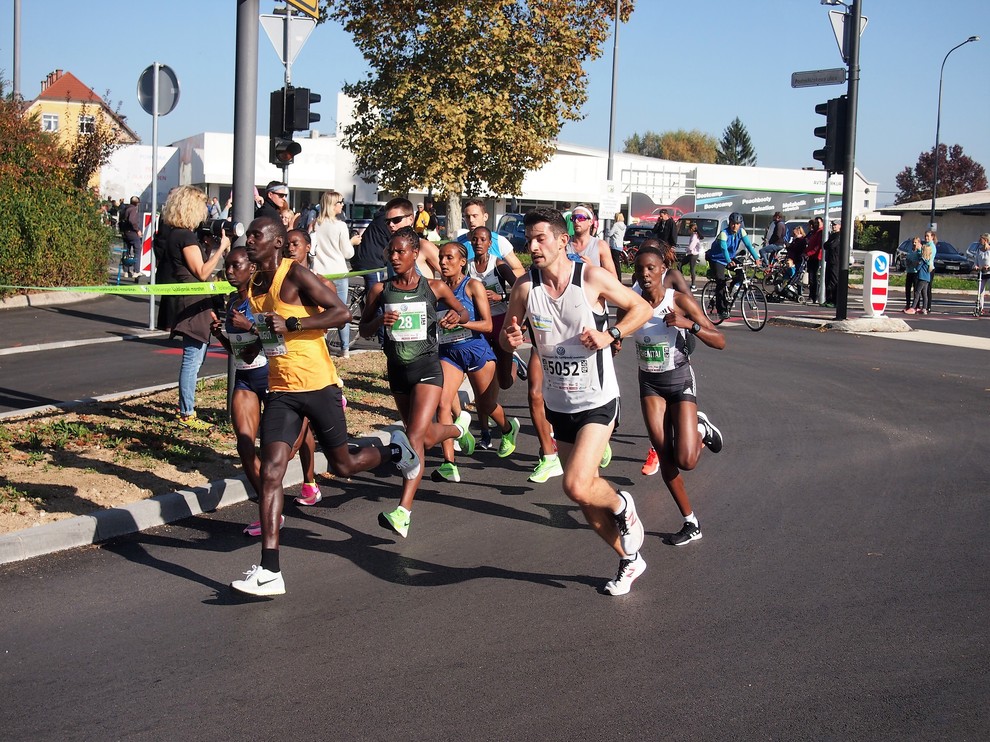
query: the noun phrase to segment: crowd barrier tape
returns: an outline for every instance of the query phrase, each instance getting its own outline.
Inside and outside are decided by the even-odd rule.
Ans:
[[[0,285],[0,289],[12,289],[24,291],[57,292],[70,292],[138,296],[181,296],[227,294],[233,292],[234,288],[226,281],[192,283],[131,285],[40,287],[36,286]],[[325,274],[325,278],[332,280],[362,276],[385,270],[379,268],[340,274]]]

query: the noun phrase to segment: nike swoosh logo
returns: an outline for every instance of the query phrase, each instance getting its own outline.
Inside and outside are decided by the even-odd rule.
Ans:
[[[428,381],[432,381],[435,377],[431,377],[423,377],[419,380],[422,382]]]
[[[259,578],[258,582],[259,586],[262,585],[268,584],[277,580],[279,578],[275,577],[266,580],[262,580]]]

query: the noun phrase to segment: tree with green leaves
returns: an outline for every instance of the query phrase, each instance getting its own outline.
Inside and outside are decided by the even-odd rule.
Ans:
[[[988,183],[984,167],[963,153],[963,147],[957,144],[950,146],[940,144],[938,150],[938,185],[937,198],[987,189]],[[934,174],[934,159],[932,149],[921,153],[914,168],[906,167],[894,178],[899,191],[895,198],[895,204],[931,199]]]
[[[697,130],[688,131],[680,129],[657,134],[648,130],[642,137],[635,133],[624,142],[624,152],[680,162],[695,163],[715,163],[718,143],[713,136]]]
[[[0,213],[4,217],[0,222],[0,284],[15,286],[64,286],[100,284],[106,281],[112,231],[101,223],[97,198],[87,187],[88,178],[83,178],[82,185],[77,185],[75,179],[84,175],[73,159],[74,154],[51,133],[42,131],[38,114],[25,115],[22,102],[4,94],[0,82]],[[0,296],[13,293],[12,289],[0,289]]]
[[[723,164],[741,166],[755,166],[757,162],[757,157],[747,130],[745,126],[737,116],[726,128],[718,145],[716,160],[716,164]]]
[[[429,0],[327,0],[320,6],[326,18],[342,23],[371,68],[365,79],[345,84],[343,90],[355,100],[354,123],[343,128],[344,145],[354,154],[360,176],[377,182],[382,189],[402,194],[412,188],[435,188],[448,195],[448,212],[456,221],[460,212],[460,194],[518,194],[525,174],[549,162],[555,150],[554,141],[566,120],[578,120],[587,97],[584,61],[600,57],[603,41],[609,36],[616,3],[610,0],[452,0],[441,8]],[[622,0],[621,17],[626,20],[633,9],[633,0]]]

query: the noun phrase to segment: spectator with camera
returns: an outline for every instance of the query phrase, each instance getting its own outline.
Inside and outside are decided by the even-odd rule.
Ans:
[[[230,247],[230,239],[226,231],[220,231],[219,244],[213,235],[201,231],[199,239],[196,231],[207,216],[207,197],[203,191],[191,186],[180,186],[170,193],[162,212],[162,219],[171,226],[166,249],[166,259],[170,262],[174,281],[178,283],[196,283],[208,280],[215,271]],[[182,335],[182,359],[179,376],[179,410],[177,419],[180,426],[196,430],[206,430],[213,426],[195,416],[195,395],[198,373],[205,359],[211,336],[211,326],[216,317],[212,295],[194,295],[174,296],[174,316],[171,328],[171,337]]]

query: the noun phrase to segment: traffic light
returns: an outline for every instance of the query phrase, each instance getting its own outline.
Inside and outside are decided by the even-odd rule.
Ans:
[[[271,93],[270,100],[270,163],[280,167],[292,164],[294,158],[301,150],[301,145],[292,140],[292,129],[286,126],[286,118],[287,104],[292,88],[282,88]]]
[[[841,96],[815,106],[816,113],[826,116],[826,125],[814,128],[814,135],[825,140],[823,149],[814,150],[813,157],[824,165],[825,170],[832,173],[844,171],[847,151],[846,123],[847,119],[847,96]]]
[[[288,87],[285,108],[285,125],[287,131],[305,131],[310,128],[310,124],[320,121],[321,117],[319,113],[311,113],[310,106],[321,101],[321,96],[306,88],[296,88]]]

